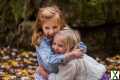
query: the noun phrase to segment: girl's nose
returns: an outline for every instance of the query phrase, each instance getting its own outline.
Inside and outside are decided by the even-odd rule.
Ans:
[[[52,37],[53,37],[55,33],[53,32],[55,31],[51,30],[49,32],[49,36]]]
[[[54,31],[52,30],[50,30],[49,33],[50,36],[53,36],[54,35]]]

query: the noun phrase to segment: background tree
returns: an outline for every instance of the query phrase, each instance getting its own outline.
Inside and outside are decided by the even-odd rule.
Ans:
[[[119,54],[120,52],[120,38],[119,40],[120,34],[120,0],[0,0],[0,46],[8,46],[20,48],[27,48],[27,49],[31,48],[31,35],[32,29],[31,31],[31,26],[35,19],[38,8],[44,5],[46,5],[57,4],[63,11],[65,15],[66,20],[67,20],[69,25],[72,27],[77,29],[80,30],[83,41],[87,44],[89,51],[97,55],[105,54],[103,56],[110,54]]]

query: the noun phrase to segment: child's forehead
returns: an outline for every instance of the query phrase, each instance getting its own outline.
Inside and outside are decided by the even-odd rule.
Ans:
[[[61,44],[65,45],[65,41],[64,37],[60,36],[56,36],[55,38],[54,36],[53,42],[58,43],[56,44]]]
[[[54,40],[63,40],[64,42],[64,35],[58,34],[57,33],[54,37]]]

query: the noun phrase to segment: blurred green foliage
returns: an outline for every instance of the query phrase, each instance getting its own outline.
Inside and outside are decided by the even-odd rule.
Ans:
[[[119,40],[120,34],[120,0],[0,0],[0,46],[11,46],[21,48],[29,48],[31,45],[31,34],[32,30],[31,27],[34,20],[35,20],[36,12],[40,6],[41,7],[42,5],[51,4],[57,4],[64,13],[66,19],[69,25],[70,25],[73,27],[75,27],[81,31],[82,31],[81,28],[83,29],[83,33],[86,35],[82,34],[82,38],[84,42],[88,45],[88,50],[89,48],[91,52],[96,53],[95,51],[98,51],[98,53],[104,52],[116,54],[116,53],[120,53],[120,38]],[[118,24],[117,26],[115,25]]]
[[[23,18],[24,8],[24,1],[18,0],[10,0],[10,7],[12,8],[11,12],[12,10],[12,14],[13,14],[16,21],[17,23],[18,21],[19,20],[22,18]]]

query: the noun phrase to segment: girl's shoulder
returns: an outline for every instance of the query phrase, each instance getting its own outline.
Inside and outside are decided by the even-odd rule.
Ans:
[[[64,25],[66,26],[62,29],[66,30],[69,29],[73,29],[69,27],[71,26],[67,25]]]

